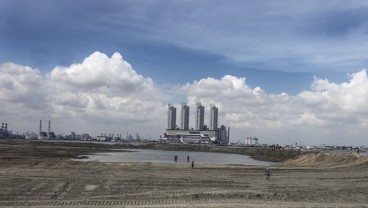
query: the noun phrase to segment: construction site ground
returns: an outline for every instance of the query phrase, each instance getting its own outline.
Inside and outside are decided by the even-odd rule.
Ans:
[[[98,148],[94,146],[41,144],[29,142],[0,142],[0,207],[56,207],[60,208],[81,207],[368,207],[368,164],[365,157],[353,154],[333,155],[324,154],[301,158],[271,167],[272,175],[270,180],[266,180],[263,167],[239,165],[214,165],[196,164],[193,169],[190,164],[119,163],[83,162],[71,160],[81,154],[106,151],[108,147]],[[359,162],[353,159],[333,162],[336,157],[356,157]],[[324,166],[323,159],[328,161]]]

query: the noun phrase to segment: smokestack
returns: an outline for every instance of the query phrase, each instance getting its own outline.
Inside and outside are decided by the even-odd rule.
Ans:
[[[227,136],[230,141],[230,127],[228,127],[228,135]]]
[[[51,121],[49,119],[48,128],[48,139],[50,139],[50,131],[51,125]]]
[[[39,135],[41,135],[42,129],[42,120],[40,120],[39,131]]]

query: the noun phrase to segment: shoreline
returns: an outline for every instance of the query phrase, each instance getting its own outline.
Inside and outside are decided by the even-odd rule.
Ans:
[[[128,155],[120,154],[118,152],[108,153],[110,152],[97,153],[86,155],[81,155],[84,157],[80,159],[72,159],[75,161],[80,161],[84,162],[93,161],[111,163],[144,163],[173,164],[186,164],[190,165],[192,160],[196,165],[202,164],[205,165],[213,165],[252,166],[267,167],[271,166],[275,166],[282,163],[274,162],[262,161],[256,160],[247,155],[233,154],[228,153],[204,152],[173,151],[167,150],[159,150],[145,149],[133,153]],[[174,155],[177,155],[179,159],[176,163],[173,159]],[[190,161],[188,162],[186,158],[188,156],[190,156]],[[213,159],[215,156],[216,160]]]
[[[69,156],[73,158],[78,157],[78,154],[82,155],[85,153],[112,152],[116,151],[120,151],[122,149],[149,149],[156,150],[179,151],[209,152],[235,154],[246,155],[256,160],[272,162],[282,162],[296,157],[306,153],[290,150],[273,150],[260,148],[244,147],[230,147],[226,146],[204,145],[180,144],[147,144],[137,145],[121,143],[120,144],[100,143],[79,142],[59,141],[26,140],[0,140],[0,144],[9,145],[30,145],[34,148],[41,147],[49,147],[57,149],[57,147],[61,147],[65,148],[67,147],[74,148],[77,152],[68,152]],[[64,155],[56,155],[62,157]]]

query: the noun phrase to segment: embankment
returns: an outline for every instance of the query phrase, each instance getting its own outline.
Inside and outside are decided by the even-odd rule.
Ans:
[[[308,153],[300,156],[296,158],[292,159],[286,161],[285,164],[294,166],[313,167],[327,167],[331,168],[342,167],[349,167],[363,165],[368,165],[368,156],[366,155],[359,154],[353,153],[345,153],[337,152],[339,153],[329,152],[319,152],[317,153]]]

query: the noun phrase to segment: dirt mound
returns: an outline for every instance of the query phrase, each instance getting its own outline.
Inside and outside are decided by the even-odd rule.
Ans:
[[[292,159],[285,162],[285,164],[297,166],[304,166],[325,167],[346,167],[355,166],[359,165],[366,164],[368,165],[368,156],[354,153],[338,153],[324,152],[321,152],[317,153],[311,153],[305,154],[300,156],[295,159]]]

